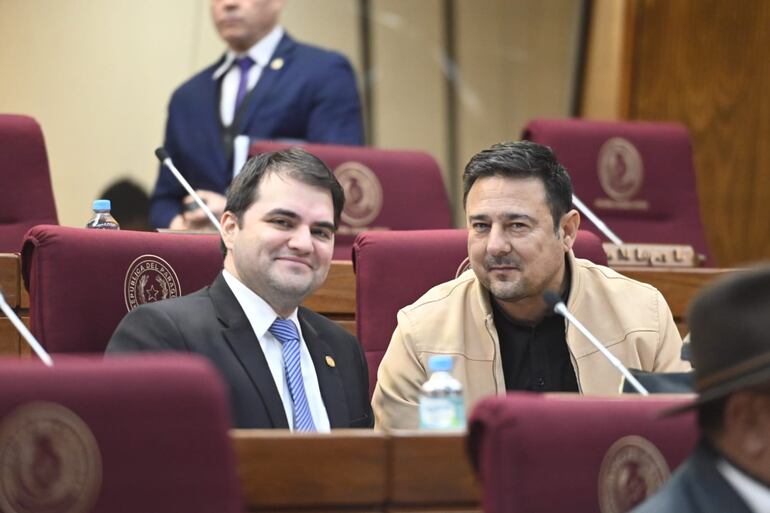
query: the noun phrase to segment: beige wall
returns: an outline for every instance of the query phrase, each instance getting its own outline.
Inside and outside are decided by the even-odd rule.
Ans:
[[[463,166],[477,152],[497,142],[518,139],[527,121],[535,117],[563,117],[568,115],[570,108],[573,68],[577,47],[576,33],[580,3],[574,0],[486,0],[477,2],[469,1],[458,1],[458,60],[461,71],[458,84],[459,100],[458,122],[459,126],[458,168],[455,173],[461,174]],[[458,189],[455,195],[456,202],[462,198]]]
[[[373,121],[374,143],[378,146],[386,148],[419,149],[429,152],[437,159],[443,171],[447,171],[447,142],[445,136],[446,112],[446,95],[441,60],[443,56],[441,0],[373,0],[371,21],[373,82]]]
[[[590,38],[589,39],[581,111],[581,115],[588,118],[612,120],[623,118],[625,114],[623,102],[628,100],[623,97],[624,63],[624,42],[627,28],[625,24],[627,12],[630,7],[629,2],[621,0],[593,0]]]
[[[129,175],[150,190],[158,173],[153,151],[162,141],[166,104],[173,88],[215,59],[224,50],[209,21],[208,0],[0,0],[0,67],[5,71],[0,86],[0,112],[29,114],[37,118],[44,129],[60,223],[79,227],[89,218],[91,201],[114,179]],[[471,154],[500,140],[517,137],[525,120],[536,115],[567,115],[578,1],[572,0],[457,0],[457,55],[461,73],[458,88],[459,141],[451,148],[446,136],[447,110],[443,46],[443,0],[372,0],[371,23],[374,145],[389,148],[417,148],[430,152],[457,183],[462,166]],[[282,23],[300,40],[339,50],[351,59],[362,85],[358,0],[288,0]],[[459,169],[448,169],[450,150],[457,155]]]

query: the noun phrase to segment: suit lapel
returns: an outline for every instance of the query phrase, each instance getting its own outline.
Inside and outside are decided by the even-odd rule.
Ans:
[[[217,163],[217,169],[225,169],[227,166],[227,159],[223,140],[223,130],[220,113],[221,80],[214,80],[211,76],[216,69],[223,63],[224,56],[207,71],[207,78],[204,82],[202,93],[202,100],[200,103],[201,113],[203,117],[203,121],[200,125],[200,129],[206,132],[202,139],[208,147],[208,151],[215,156]]]
[[[282,401],[264,354],[251,326],[240,305],[220,273],[208,291],[220,320],[225,326],[223,335],[234,354],[249,376],[265,406],[273,427],[288,429],[288,423]]]
[[[686,463],[692,471],[688,475],[688,483],[690,487],[700,490],[690,495],[697,504],[697,511],[705,513],[719,513],[728,511],[732,513],[752,513],[745,502],[723,476],[716,467],[718,458],[713,449],[708,446],[706,442],[701,442],[691,457]]]
[[[336,368],[332,366],[336,364],[336,357],[330,347],[318,334],[315,328],[305,318],[300,307],[298,315],[304,339],[312,359],[318,380],[321,394],[327,413],[331,428],[344,428],[350,426],[350,416],[342,380]]]
[[[256,113],[260,111],[260,106],[269,99],[279,80],[286,71],[286,68],[291,64],[291,60],[296,44],[288,34],[284,34],[269,62],[265,64],[258,82],[246,98],[244,105],[245,110],[240,117],[238,125],[239,129],[239,133],[248,133],[247,129],[255,120]],[[281,63],[280,66],[276,65],[274,70],[273,63]]]

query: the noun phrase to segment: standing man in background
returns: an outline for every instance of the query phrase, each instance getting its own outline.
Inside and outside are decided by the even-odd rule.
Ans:
[[[229,47],[224,56],[180,86],[173,94],[169,104],[164,147],[181,172],[207,203],[217,217],[223,213],[225,202],[224,194],[234,175],[234,145],[236,138],[246,141],[246,147],[238,150],[245,153],[250,139],[283,139],[321,143],[360,145],[364,142],[361,108],[353,70],[348,60],[340,54],[294,41],[278,23],[284,0],[211,0],[211,13],[217,31]],[[171,174],[161,169],[150,202],[150,222],[154,227],[178,229],[199,229],[207,226],[208,220],[201,210],[189,209],[195,205]]]

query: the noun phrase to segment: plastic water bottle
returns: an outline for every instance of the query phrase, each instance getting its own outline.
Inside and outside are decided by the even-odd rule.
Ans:
[[[428,359],[428,368],[431,373],[429,378],[421,387],[419,406],[420,428],[436,430],[463,430],[466,426],[466,419],[462,384],[450,374],[454,363],[451,355],[434,355]]]
[[[110,200],[102,199],[93,201],[93,216],[86,226],[86,228],[95,229],[119,230],[120,228],[118,223],[111,214],[111,204]]]

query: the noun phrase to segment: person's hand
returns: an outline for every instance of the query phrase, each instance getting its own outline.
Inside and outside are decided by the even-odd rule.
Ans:
[[[171,221],[168,228],[172,230],[184,230],[188,229],[185,222],[184,218],[181,214],[177,214]]]
[[[184,229],[197,230],[213,228],[208,217],[200,207],[195,202],[191,196],[186,196],[183,201],[183,213],[180,215],[183,217]],[[226,198],[222,195],[213,191],[203,190],[197,190],[196,192],[211,210],[217,219],[221,218],[225,208],[226,202]]]

